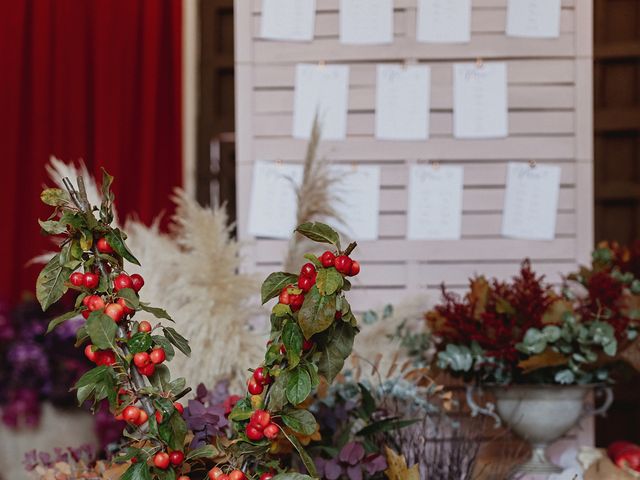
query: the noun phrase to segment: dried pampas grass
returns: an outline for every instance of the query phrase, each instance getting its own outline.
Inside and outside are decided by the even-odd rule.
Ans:
[[[339,199],[335,194],[330,192],[330,186],[336,182],[337,178],[332,174],[325,161],[317,156],[317,151],[321,135],[320,124],[315,118],[305,157],[302,182],[296,189],[297,204],[296,225],[312,221],[321,221],[326,222],[332,220],[336,223],[340,223],[340,217],[334,206]],[[305,237],[295,232],[290,241],[284,263],[284,271],[297,272],[304,261],[303,257],[311,243]]]

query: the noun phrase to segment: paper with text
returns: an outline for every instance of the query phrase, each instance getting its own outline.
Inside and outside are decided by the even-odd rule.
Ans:
[[[463,168],[458,166],[443,166],[435,167],[431,165],[415,165],[410,168],[407,236],[408,240],[428,240],[459,239],[461,234],[463,191]]]
[[[417,39],[420,42],[439,43],[466,43],[470,42],[471,34],[471,0],[418,0],[417,25]]]
[[[424,66],[377,65],[376,105],[375,128],[376,138],[388,140],[426,140],[429,136],[430,90],[431,79],[430,67]]]
[[[498,62],[479,64],[473,63],[462,63],[454,64],[454,137],[459,138],[499,138],[508,136],[507,74],[506,64]]]
[[[340,43],[363,45],[368,44],[388,44],[393,42],[393,0],[340,0]]]
[[[561,0],[509,0],[507,11],[507,21],[506,32],[508,36],[535,38],[555,38],[560,37]]]
[[[555,232],[560,183],[561,170],[559,166],[552,166],[538,165],[533,167],[525,163],[510,163],[508,167],[507,176],[502,228],[502,236],[522,239],[551,240],[555,237]]]
[[[266,39],[286,41],[313,41],[315,24],[315,0],[262,0],[261,31],[260,36]]]
[[[254,166],[248,226],[249,234],[258,237],[279,238],[286,239],[290,238],[296,226],[297,201],[295,191],[296,186],[301,184],[303,172],[302,165],[285,164],[274,162],[257,161]]]

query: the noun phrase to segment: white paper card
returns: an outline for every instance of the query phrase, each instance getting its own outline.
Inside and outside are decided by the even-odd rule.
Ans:
[[[340,215],[342,222],[334,226],[345,232],[349,238],[356,240],[373,240],[378,239],[380,183],[380,167],[374,166],[348,166],[337,165],[329,167],[332,174],[341,180],[334,183],[332,192],[336,197],[334,207]]]
[[[261,30],[260,37],[267,39],[289,41],[309,41],[313,40],[315,23],[315,0],[262,0]]]
[[[463,188],[463,168],[455,166],[444,166],[436,167],[429,165],[413,165],[410,170],[407,239],[413,240],[459,239],[461,235]]]
[[[340,65],[326,65],[298,64],[296,68],[293,125],[293,137],[306,139],[310,136],[316,114],[320,122],[322,138],[328,140],[337,140],[346,138],[346,130],[348,99],[349,67]]]
[[[257,161],[254,167],[248,227],[249,234],[258,237],[280,238],[289,239],[295,229],[297,204],[295,189],[302,182],[303,169],[302,165],[293,165],[261,161]]]
[[[538,165],[533,167],[525,163],[510,163],[508,169],[502,228],[502,236],[523,239],[552,240],[555,235],[556,220],[560,183],[560,167]]]
[[[560,34],[561,0],[509,0],[507,11],[507,23],[506,32],[508,36],[535,38],[558,38]]]
[[[376,138],[390,140],[426,140],[429,136],[430,86],[430,68],[426,66],[377,65],[376,107],[375,128]]]
[[[494,62],[477,65],[473,63],[454,64],[454,135],[458,138],[493,138],[506,137],[508,133],[507,78],[507,69],[505,63]]]
[[[442,43],[469,43],[471,35],[471,0],[419,0],[418,4],[417,23],[417,39],[419,42]]]
[[[340,0],[340,42],[347,44],[387,44],[393,42],[393,0]]]

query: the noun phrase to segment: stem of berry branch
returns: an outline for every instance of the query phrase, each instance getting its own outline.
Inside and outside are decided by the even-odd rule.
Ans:
[[[84,185],[84,181],[82,177],[77,177],[78,184],[80,191],[80,195],[75,189],[69,179],[65,177],[63,182],[72,200],[78,209],[86,215],[92,215],[89,204],[86,199],[86,190]],[[138,390],[145,388],[145,382],[142,376],[137,370],[133,364],[129,368],[132,386]],[[108,276],[103,264],[98,254],[95,244],[92,247],[92,252],[102,276],[106,279]],[[146,397],[141,397],[140,400],[145,411],[150,416],[155,413],[151,400]],[[118,336],[125,339],[127,333],[123,326],[118,326]],[[125,356],[130,353],[126,345],[120,345]]]
[[[347,249],[344,251],[344,255],[348,256],[357,246],[357,242],[352,242],[352,243],[348,245]]]

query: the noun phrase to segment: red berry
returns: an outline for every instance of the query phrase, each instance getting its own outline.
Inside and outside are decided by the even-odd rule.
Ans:
[[[269,472],[265,472],[260,476],[259,480],[271,480],[274,478],[274,474]]]
[[[134,406],[129,406],[124,409],[123,414],[123,419],[129,423],[135,424],[138,420],[140,418],[140,414],[141,410],[138,408]]]
[[[261,385],[252,377],[251,377],[248,382],[248,390],[251,395],[258,395],[262,393],[264,389],[262,385]]]
[[[90,311],[94,311],[101,310],[105,308],[105,303],[102,297],[96,295],[92,295],[88,298],[90,298],[88,302],[88,308]]]
[[[262,440],[264,436],[261,430],[258,429],[250,424],[248,424],[245,432],[249,440],[256,441]]]
[[[282,345],[281,343],[280,348],[280,353],[283,355],[287,354],[286,353],[286,348],[283,343]]]
[[[100,366],[102,365],[109,366],[116,364],[116,357],[114,352],[110,350],[100,351],[96,352],[96,364]]]
[[[114,290],[117,291],[127,288],[133,288],[133,283],[131,277],[123,273],[120,273],[114,280]]]
[[[89,289],[95,289],[99,284],[99,277],[97,274],[91,273],[85,273],[83,278],[84,282],[84,286]]]
[[[138,331],[143,333],[147,333],[151,332],[152,328],[151,324],[147,321],[141,321],[138,326]]]
[[[77,287],[80,287],[84,285],[84,276],[85,275],[80,272],[75,272],[70,275],[69,280],[71,284]]]
[[[159,424],[163,423],[163,416],[161,412],[157,410],[156,410],[155,414],[156,422]]]
[[[231,472],[230,472],[228,476],[229,480],[246,480],[247,477],[245,475],[242,471],[236,469]]]
[[[145,352],[139,352],[134,355],[133,360],[134,364],[138,367],[141,368],[145,367],[151,363],[151,359],[149,354]]]
[[[93,297],[93,295],[86,295],[82,300],[82,304],[86,307],[88,308],[90,302]]]
[[[91,361],[95,363],[97,358],[96,351],[95,353],[92,349],[93,345],[89,344],[85,347],[84,352],[85,356]]]
[[[266,438],[270,440],[274,440],[278,437],[279,431],[279,429],[277,425],[273,423],[271,423],[264,428],[263,433]]]
[[[142,276],[138,274],[134,274],[130,276],[132,283],[133,288],[137,293],[144,285],[144,280]]]
[[[349,273],[350,276],[357,276],[360,271],[360,266],[359,262],[355,261],[352,261],[352,262]]]
[[[174,402],[174,407],[178,412],[181,416],[184,412],[184,406],[180,403],[178,402]]]
[[[229,476],[227,474],[223,474],[218,477],[218,480],[229,480]]]
[[[153,364],[160,364],[164,362],[166,358],[166,355],[164,349],[160,347],[158,347],[153,349],[149,355],[150,359]]]
[[[155,366],[152,362],[150,364],[144,367],[138,367],[139,374],[149,377],[153,375],[155,371]]]
[[[170,458],[168,454],[165,452],[158,452],[153,458],[153,464],[158,468],[162,470],[166,470],[169,466],[170,462]]]
[[[124,314],[127,315],[131,314],[135,312],[135,309],[129,307],[127,304],[126,300],[123,298],[118,298],[117,303],[119,305],[123,308]]]
[[[335,259],[335,255],[330,251],[325,251],[320,258],[321,264],[322,262],[323,267],[327,268],[333,266],[334,266]]]
[[[120,305],[116,303],[109,303],[105,308],[104,313],[111,318],[117,323],[121,321],[125,314],[124,308]]]
[[[310,276],[301,276],[298,281],[298,285],[300,289],[301,289],[305,292],[308,292],[313,286],[315,282],[313,278]]]
[[[335,319],[338,320],[342,318],[342,312],[340,311],[336,311],[335,315],[334,316]]]
[[[262,430],[271,423],[271,417],[268,411],[262,410],[257,410],[252,413],[250,420],[250,424],[256,428]]]
[[[308,351],[312,349],[314,345],[314,342],[311,340],[304,339],[303,346],[303,351]]]
[[[349,274],[352,262],[352,261],[347,255],[341,255],[337,257],[336,256],[334,264],[337,271],[345,275]]]
[[[136,425],[140,426],[147,422],[148,420],[148,415],[145,410],[141,409],[140,410],[140,416],[136,423]]]
[[[96,243],[96,247],[100,253],[110,254],[114,252],[113,248],[111,246],[104,237],[101,237]]]
[[[289,290],[290,286],[286,286],[281,292],[279,298],[279,303],[287,305],[289,305],[291,300],[291,295],[288,290]]]
[[[310,262],[303,265],[300,272],[300,276],[309,276],[313,275],[316,271],[315,267],[312,262],[311,264]]]
[[[267,371],[263,367],[259,367],[253,372],[253,377],[259,384],[264,385],[271,383],[271,378]]]
[[[88,310],[83,310],[81,313],[84,318],[87,319],[88,319],[89,316],[91,312]]]
[[[171,464],[175,466],[180,465],[183,461],[185,456],[183,452],[179,451],[174,451],[169,454],[170,462]]]
[[[223,471],[218,467],[214,467],[208,472],[208,476],[210,480],[217,480],[222,474],[223,476]]]
[[[290,307],[292,311],[295,311],[300,310],[304,302],[304,295],[302,294],[293,294],[295,295],[290,295]]]

